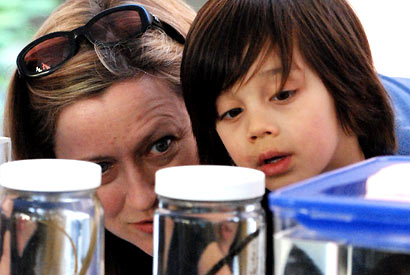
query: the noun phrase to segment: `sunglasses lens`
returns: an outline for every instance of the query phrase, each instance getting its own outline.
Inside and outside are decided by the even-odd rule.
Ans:
[[[137,36],[138,34],[142,33],[142,24],[140,15],[137,11],[133,10],[126,10],[122,11],[117,11],[110,14],[102,17],[98,20],[89,28],[89,32],[92,36],[91,39],[96,43],[100,42],[105,43],[116,42]]]
[[[41,42],[26,53],[24,57],[24,61],[26,69],[30,74],[37,74],[48,71],[59,65],[65,61],[71,53],[72,49],[70,43],[69,38],[64,36],[56,37]]]

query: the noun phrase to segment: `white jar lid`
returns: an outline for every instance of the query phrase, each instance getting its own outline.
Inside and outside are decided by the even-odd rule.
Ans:
[[[27,160],[12,161],[0,165],[0,185],[7,188],[16,190],[42,192],[61,192],[87,190],[97,188],[101,183],[101,167],[94,163],[85,161],[62,159],[31,159]]]
[[[155,191],[158,195],[170,198],[176,199],[198,201],[221,201],[242,200],[251,199],[263,196],[265,192],[265,177],[264,173],[258,170],[247,168],[231,166],[213,165],[190,165],[188,166],[180,166],[164,168],[157,171],[155,177]]]

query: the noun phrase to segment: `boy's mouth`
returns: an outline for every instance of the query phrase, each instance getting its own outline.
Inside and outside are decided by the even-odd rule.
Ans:
[[[259,157],[259,169],[264,172],[266,176],[270,177],[271,176],[277,176],[287,172],[288,171],[291,164],[292,156],[292,154],[281,152],[274,151],[270,151],[262,154]]]
[[[266,159],[262,162],[265,164],[273,164],[278,162],[286,157],[286,155],[281,155],[283,156],[277,156],[267,159]]]

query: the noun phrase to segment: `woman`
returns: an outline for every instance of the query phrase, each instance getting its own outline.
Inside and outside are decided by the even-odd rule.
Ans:
[[[154,175],[156,170],[169,166],[198,163],[196,145],[191,130],[190,122],[181,94],[179,74],[184,38],[195,14],[193,10],[180,0],[162,1],[158,0],[125,1],[121,0],[68,0],[57,8],[39,29],[34,41],[21,51],[17,61],[18,68],[11,80],[6,107],[4,132],[12,138],[14,159],[39,158],[65,158],[91,161],[101,165],[103,173],[102,185],[97,192],[105,211],[106,241],[106,274],[151,274],[152,258],[139,251],[152,255],[153,215],[157,202],[154,190]]]

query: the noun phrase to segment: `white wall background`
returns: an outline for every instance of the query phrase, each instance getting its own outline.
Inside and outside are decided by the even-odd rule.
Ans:
[[[410,78],[410,0],[349,0],[350,4],[354,8],[360,19],[366,32],[372,51],[375,66],[378,72],[389,76]]]

